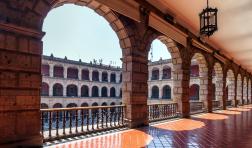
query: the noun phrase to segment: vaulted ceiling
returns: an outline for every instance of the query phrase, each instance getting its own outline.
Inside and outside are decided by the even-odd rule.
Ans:
[[[240,1],[236,0],[209,0],[209,6],[218,8],[218,31],[212,36],[208,39],[206,39],[207,42],[221,52],[246,69],[252,72],[252,0],[244,0]],[[151,4],[165,13],[172,14],[177,22],[178,22],[187,28],[196,35],[199,35],[199,14],[206,5],[206,0],[146,0]]]

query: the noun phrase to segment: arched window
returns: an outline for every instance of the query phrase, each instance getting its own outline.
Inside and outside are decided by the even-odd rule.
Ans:
[[[171,68],[167,66],[168,67],[164,67],[163,70],[163,75],[162,79],[171,79]]]
[[[74,68],[68,68],[67,71],[67,78],[74,79],[78,79],[78,69]]]
[[[107,92],[107,88],[106,87],[102,87],[102,97],[108,97]]]
[[[163,87],[163,97],[161,98],[166,99],[171,99],[171,90],[170,86],[166,85]]]
[[[198,77],[199,75],[199,65],[191,65],[190,72],[190,76],[193,77]]]
[[[63,105],[59,103],[57,103],[53,105],[53,108],[63,108]]]
[[[110,82],[116,83],[116,74],[115,73],[111,73],[110,78]]]
[[[43,76],[49,76],[49,65],[44,65],[44,63],[41,67],[41,72]]]
[[[41,92],[41,96],[49,96],[49,85],[47,83],[43,82],[42,85]]]
[[[190,90],[189,95],[190,100],[199,100],[199,88],[200,90],[199,85],[195,84],[194,84],[190,86],[190,89],[189,92]]]
[[[53,96],[63,96],[63,86],[61,84],[57,83],[53,85]]]
[[[67,96],[70,97],[77,97],[78,96],[78,92],[77,87],[76,85],[68,85],[67,88]]]
[[[92,74],[92,81],[99,81],[99,72],[97,71],[93,71]]]
[[[90,80],[89,75],[89,70],[85,69],[83,69],[82,72],[82,80]]]
[[[110,90],[110,97],[116,97],[116,91],[114,87],[111,87]]]
[[[77,119],[75,118],[76,114],[76,112],[74,111],[67,111],[67,116],[66,117],[67,121],[71,116],[72,120],[73,120]],[[67,108],[70,108],[77,107],[77,104],[73,103],[71,103],[67,105]]]
[[[93,86],[92,89],[92,97],[99,97],[99,91],[97,86]]]
[[[104,102],[103,101],[102,106],[107,106],[107,104],[108,103]]]
[[[89,106],[87,102],[86,104],[85,102],[81,104],[81,107],[88,107]]]
[[[89,97],[89,90],[88,86],[84,85],[81,87],[81,97]]]
[[[150,79],[155,80],[159,80],[159,69],[154,68],[152,71],[152,78]]]
[[[159,98],[159,88],[157,86],[153,86],[152,89],[152,93],[151,98],[157,98],[155,99]]]
[[[106,72],[102,72],[102,82],[108,82],[108,73]]]
[[[47,104],[45,103],[41,103],[41,109],[48,109],[49,108]]]
[[[53,70],[54,68],[53,72],[53,76],[56,77],[63,78],[64,76],[64,68],[61,66],[54,66]]]

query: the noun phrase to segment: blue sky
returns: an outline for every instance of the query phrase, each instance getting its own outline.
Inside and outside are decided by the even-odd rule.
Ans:
[[[66,55],[68,59],[76,60],[80,59],[85,62],[89,62],[95,59],[103,59],[103,64],[108,64],[113,60],[113,65],[120,66],[122,65],[120,59],[122,56],[121,50],[118,38],[114,31],[111,28],[107,21],[92,10],[86,7],[84,7],[68,4],[51,10],[45,19],[43,26],[43,30],[46,34],[43,39],[43,48],[44,46],[43,55],[50,55],[52,52],[54,56],[64,58]],[[167,50],[165,45],[156,39],[152,44],[153,52],[153,60],[157,60],[161,57],[164,59],[170,58],[170,55]]]

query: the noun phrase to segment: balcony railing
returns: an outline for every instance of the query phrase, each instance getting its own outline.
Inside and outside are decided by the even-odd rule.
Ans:
[[[178,104],[176,103],[172,103],[168,104],[156,104],[148,105],[148,117],[150,122],[152,122],[162,120],[178,117]]]
[[[221,109],[220,108],[220,101],[216,100],[213,100],[212,103],[213,110]]]
[[[199,101],[191,101],[190,104],[190,113],[195,113],[204,112],[204,106],[203,102]]]
[[[124,111],[125,105],[118,105],[116,106],[107,106],[85,107],[66,108],[50,109],[41,109],[41,122],[42,126],[41,131],[44,138],[44,142],[64,138],[76,136],[83,135],[95,132],[118,128],[125,126],[124,118]]]

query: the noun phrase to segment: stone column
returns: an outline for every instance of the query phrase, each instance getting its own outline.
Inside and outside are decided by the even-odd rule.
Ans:
[[[54,73],[54,64],[49,64],[49,76],[52,77],[53,77]]]
[[[244,83],[243,81],[244,77],[242,80],[242,84],[241,87],[242,85],[241,89],[242,87],[241,93],[242,91],[241,96],[242,100],[241,104],[243,107],[244,103],[244,100],[243,95],[244,97],[243,93]]]
[[[108,72],[108,81],[110,84],[111,80],[111,78],[110,80],[111,76],[111,72]]]
[[[208,77],[207,82],[208,80],[207,84],[208,82],[207,87],[207,93],[208,91],[207,96],[207,101],[206,99],[207,107],[207,112],[211,113],[213,108],[212,103],[213,93],[212,95],[213,90],[213,86],[212,79],[213,79],[212,74],[213,70],[213,66],[207,66],[209,67],[208,72]]]
[[[63,97],[66,97],[67,95],[67,87],[64,83],[63,88]]]
[[[234,81],[235,85],[234,99],[234,103],[233,103],[236,108],[238,104],[237,97],[237,76],[238,78],[237,74],[235,77],[235,83]]]
[[[80,68],[78,68],[78,79],[81,80],[82,78],[82,69]]]
[[[162,66],[159,70],[159,80],[162,80],[163,73]]]
[[[89,71],[89,80],[92,81],[92,74],[93,70],[91,68]]]
[[[223,94],[222,101],[221,106],[222,104],[223,110],[226,110],[226,102],[228,95],[226,95],[226,86],[227,72],[223,72],[223,82],[222,80],[223,84],[222,87],[223,85],[222,90]]]
[[[107,87],[107,96],[110,97],[110,89],[111,88]]]
[[[141,126],[148,125],[147,105],[148,87],[147,83],[148,77],[148,61],[147,57],[142,57],[135,55],[137,54],[134,54],[126,56],[123,59],[123,75],[122,92],[123,103],[126,104],[126,112],[125,117],[129,127],[134,128],[132,127],[137,127]]]
[[[179,86],[183,87],[181,88],[176,87],[173,91],[181,94],[181,100],[176,100],[179,106],[179,110],[181,113],[181,117],[186,118],[190,117],[190,104],[189,99],[190,77],[190,65],[183,63],[182,66],[182,70],[178,72],[178,77],[182,77],[182,80],[174,80],[174,85],[172,86]],[[177,83],[181,83],[181,85],[175,84]]]
[[[247,87],[246,92],[247,96],[246,100],[247,98],[247,104],[249,104],[249,100],[248,91],[249,88],[248,83],[249,81],[247,79]]]
[[[81,97],[81,84],[79,82],[77,86],[78,88],[77,87],[78,92],[76,93],[78,93],[78,97]]]
[[[41,128],[40,105],[41,73],[42,44],[41,40],[43,33],[38,31],[14,25],[4,24],[4,20],[2,23],[4,27],[0,27],[0,53],[1,57],[0,88],[0,99],[1,103],[0,112],[0,147],[17,147],[19,146],[28,147],[32,145],[40,147],[43,143],[43,138],[40,132]],[[2,15],[7,15],[8,13]]]
[[[101,97],[102,95],[101,96],[102,92],[102,87],[99,87],[98,85],[98,94],[99,96],[97,97]]]
[[[102,82],[102,72],[100,71],[98,71],[99,77],[99,82]]]
[[[52,84],[49,80],[48,86],[49,84],[49,95],[50,97],[53,96],[53,82]]]
[[[120,83],[120,73],[116,73],[116,83]]]
[[[63,66],[63,73],[64,71],[63,75],[64,73],[64,78],[67,79],[67,71],[68,67],[64,65]]]

